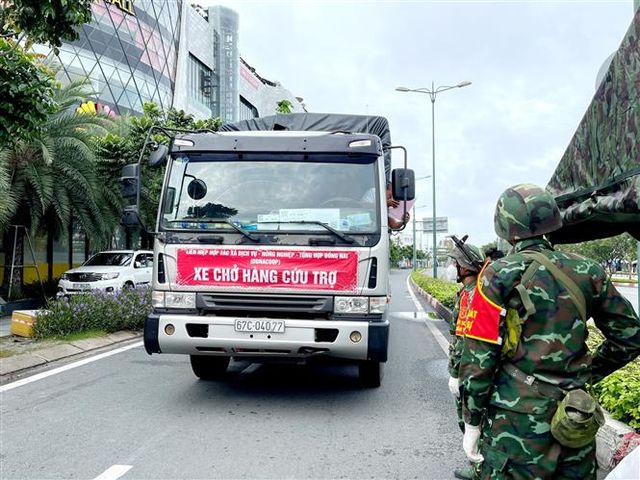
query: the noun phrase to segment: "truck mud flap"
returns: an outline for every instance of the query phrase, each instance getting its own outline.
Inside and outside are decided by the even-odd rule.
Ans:
[[[146,352],[150,355],[154,353],[161,353],[159,345],[158,335],[159,331],[159,316],[151,314],[145,319],[144,332],[144,345]]]
[[[388,342],[389,334],[389,324],[387,323],[381,324],[369,323],[368,340],[368,351],[367,356],[368,360],[383,362],[387,361]]]

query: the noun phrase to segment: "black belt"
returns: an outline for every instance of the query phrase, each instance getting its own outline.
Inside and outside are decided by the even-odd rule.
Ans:
[[[564,399],[567,391],[557,386],[540,380],[531,375],[528,375],[511,363],[507,363],[503,365],[504,371],[510,376],[521,382],[526,384],[541,394],[545,396],[560,400]]]

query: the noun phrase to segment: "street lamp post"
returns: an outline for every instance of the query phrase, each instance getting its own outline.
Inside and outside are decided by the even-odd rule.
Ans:
[[[470,81],[463,81],[456,85],[452,86],[440,86],[436,88],[433,81],[432,84],[431,89],[426,88],[410,89],[406,87],[397,87],[395,91],[404,92],[411,92],[428,94],[430,98],[432,106],[432,174],[433,200],[433,277],[437,279],[437,272],[436,219],[436,210],[435,155],[435,102],[437,94],[456,88],[461,88],[472,84]]]
[[[423,205],[418,207],[416,207],[414,203],[413,210],[413,240],[412,263],[412,269],[415,270],[417,261],[416,242],[416,208],[421,208],[427,205]],[[426,176],[417,178],[416,177],[415,182],[426,179],[431,178],[431,174]]]

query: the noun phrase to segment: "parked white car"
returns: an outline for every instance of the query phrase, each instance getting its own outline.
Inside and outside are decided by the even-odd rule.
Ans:
[[[153,252],[145,250],[115,250],[99,252],[87,260],[82,266],[69,270],[62,275],[58,285],[58,296],[67,296],[94,290],[101,290],[107,292],[111,292],[128,287],[133,288],[145,285],[150,285],[152,278]]]

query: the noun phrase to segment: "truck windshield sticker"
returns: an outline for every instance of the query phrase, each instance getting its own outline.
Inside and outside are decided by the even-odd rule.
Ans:
[[[278,250],[219,248],[206,249],[200,248],[184,248],[177,251],[177,281],[179,285],[199,286],[250,287],[337,291],[344,292],[355,292],[357,287],[357,275],[358,255],[355,251]]]

